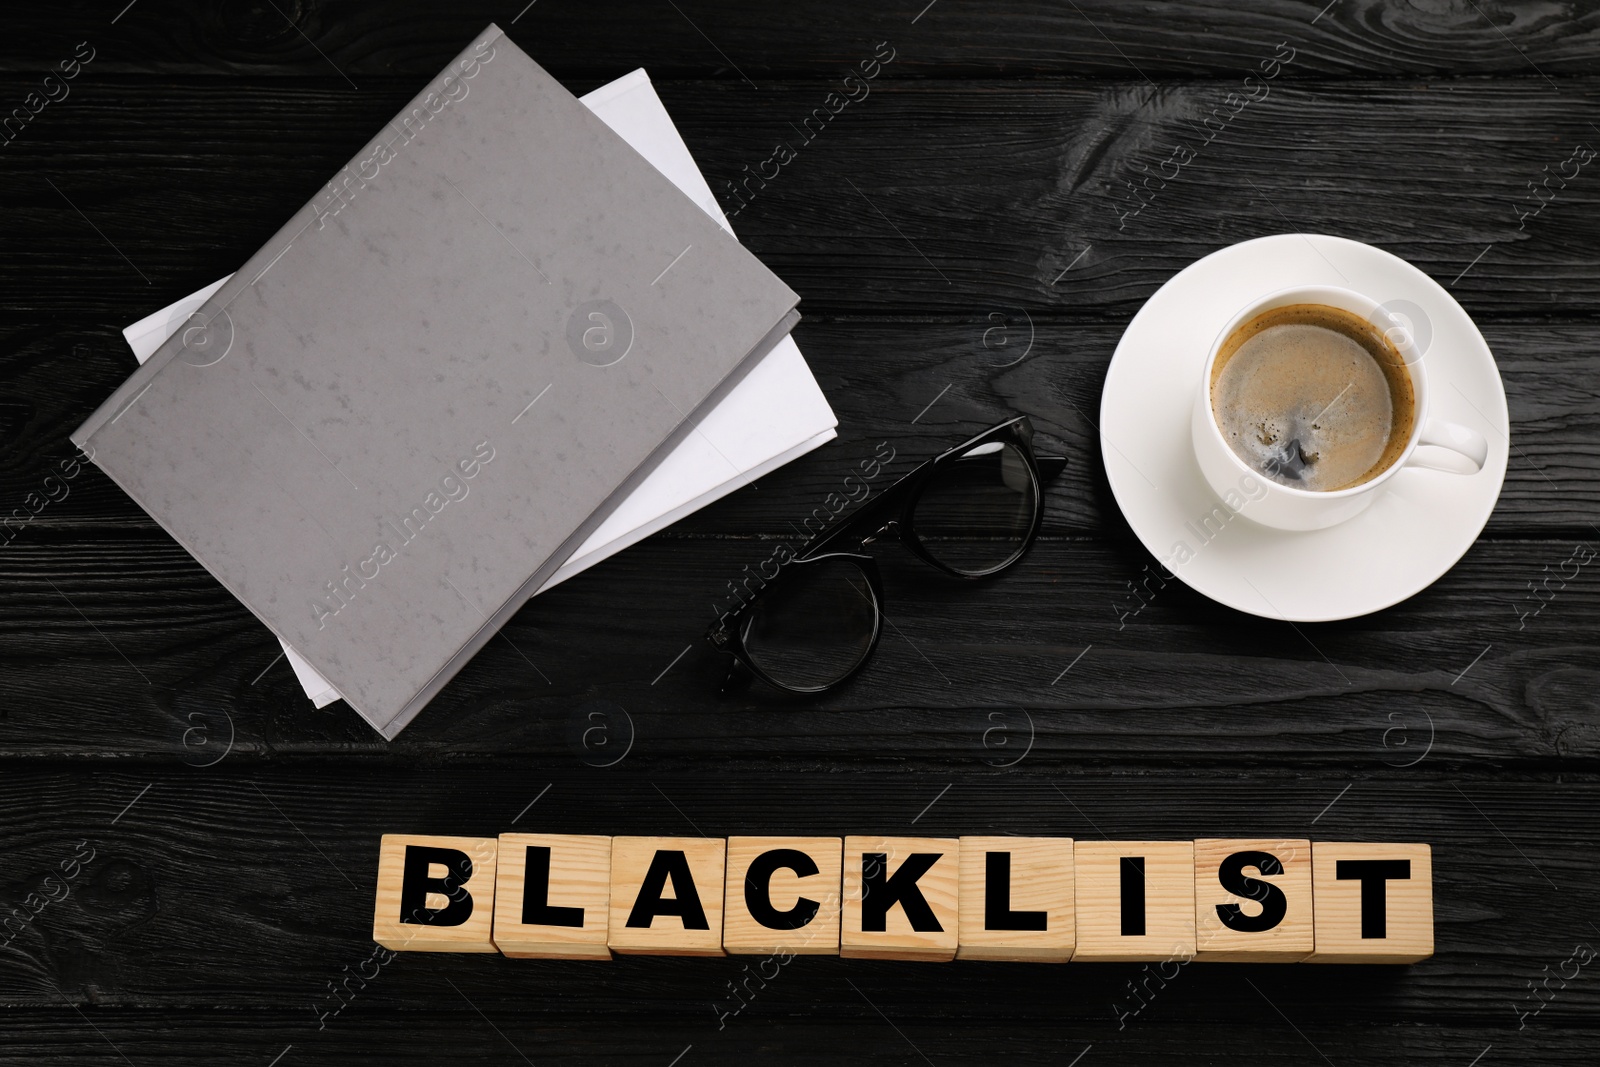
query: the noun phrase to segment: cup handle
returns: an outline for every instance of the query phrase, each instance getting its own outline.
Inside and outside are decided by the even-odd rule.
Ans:
[[[1460,424],[1440,419],[1430,418],[1423,425],[1418,440],[1418,445],[1430,445],[1446,449],[1462,457],[1472,464],[1472,471],[1463,471],[1457,466],[1453,467],[1433,462],[1415,452],[1405,465],[1460,474],[1478,472],[1485,464],[1488,452],[1488,443],[1484,436],[1476,431]]]

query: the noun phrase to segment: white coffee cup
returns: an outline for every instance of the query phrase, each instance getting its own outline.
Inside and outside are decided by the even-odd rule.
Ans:
[[[1488,442],[1479,432],[1465,426],[1429,416],[1429,391],[1423,355],[1408,324],[1373,299],[1352,290],[1329,286],[1300,286],[1274,292],[1248,305],[1229,320],[1212,344],[1203,367],[1192,417],[1191,435],[1196,458],[1208,484],[1222,498],[1245,496],[1249,501],[1238,513],[1262,525],[1283,530],[1302,531],[1326,528],[1348,520],[1369,507],[1380,491],[1403,467],[1424,468],[1459,475],[1480,472],[1487,458]],[[1331,491],[1314,491],[1281,484],[1254,469],[1236,454],[1217,425],[1211,401],[1213,368],[1225,342],[1237,328],[1264,312],[1296,304],[1327,305],[1362,317],[1379,329],[1401,355],[1413,386],[1414,412],[1411,435],[1399,457],[1376,476],[1355,486]],[[1457,454],[1456,466],[1446,466],[1417,451],[1419,445],[1436,446]]]

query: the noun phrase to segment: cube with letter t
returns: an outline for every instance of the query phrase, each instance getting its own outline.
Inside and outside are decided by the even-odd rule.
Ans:
[[[959,840],[951,839],[850,836],[844,839],[844,890],[840,956],[852,958],[934,961],[949,961],[955,957],[958,942]]]
[[[1433,926],[1431,849],[1427,844],[1399,843],[1312,842],[1315,950],[1307,962],[1358,963],[1411,963],[1433,954]]]
[[[494,909],[498,841],[494,838],[444,837],[411,835],[384,835],[380,844],[380,858],[372,938],[381,946],[396,951],[497,952],[491,934]]]

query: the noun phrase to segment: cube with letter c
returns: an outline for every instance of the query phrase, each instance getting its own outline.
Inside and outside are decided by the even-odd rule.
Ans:
[[[730,954],[838,955],[840,943],[842,839],[809,837],[730,837],[728,841],[723,948]]]

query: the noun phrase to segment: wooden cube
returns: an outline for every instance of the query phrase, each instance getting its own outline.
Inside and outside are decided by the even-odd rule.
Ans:
[[[1064,962],[1072,957],[1075,945],[1075,897],[1074,844],[1071,838],[989,837],[969,836],[960,838],[959,935],[958,959],[1009,961]]]
[[[390,951],[497,952],[491,936],[495,904],[497,839],[390,834],[381,839],[372,939]]]
[[[608,945],[617,953],[695,956],[722,956],[726,839],[620,836],[612,838]]]
[[[1312,849],[1309,840],[1233,839],[1201,839],[1194,842],[1194,884],[1197,960],[1231,962],[1295,962],[1305,959],[1313,951]]]
[[[1433,915],[1431,849],[1427,844],[1399,843],[1312,842],[1315,948],[1308,962],[1341,963],[1411,963],[1433,955]]]
[[[839,955],[840,941],[842,839],[809,837],[729,837],[727,844],[727,865],[722,945],[728,954]]]
[[[849,958],[937,961],[953,960],[958,946],[959,843],[958,839],[850,836],[843,840],[843,903],[840,955]]]
[[[1195,955],[1194,851],[1192,841],[1079,841],[1073,846],[1076,881],[1076,945],[1073,960],[1087,962],[1120,961],[1189,960]]]
[[[500,835],[493,930],[493,940],[503,954],[511,958],[611,959],[608,944],[611,840],[609,836],[513,833]]]

